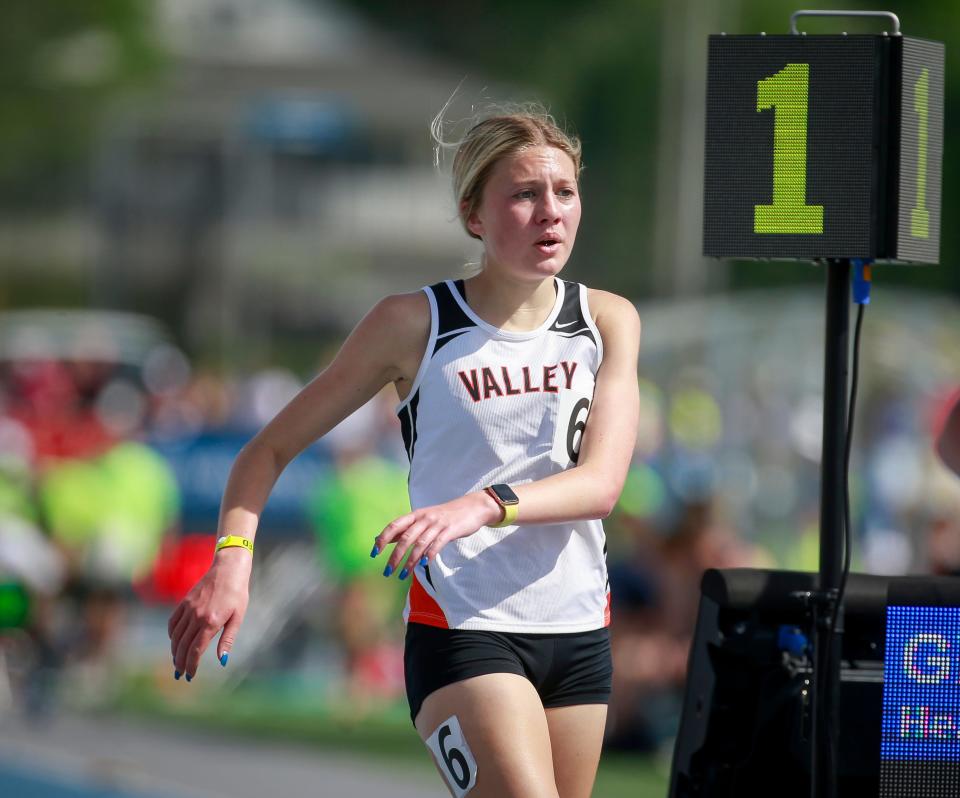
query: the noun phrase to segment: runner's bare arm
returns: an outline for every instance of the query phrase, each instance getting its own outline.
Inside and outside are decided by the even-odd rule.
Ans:
[[[612,510],[620,495],[635,445],[639,412],[637,369],[640,333],[640,319],[633,305],[625,299],[607,292],[591,290],[589,300],[603,342],[604,356],[597,377],[592,405],[583,435],[577,466],[537,481],[512,486],[519,499],[518,524],[538,524],[606,517]],[[388,561],[386,575],[399,569],[401,561],[407,560],[405,576],[421,557],[433,558],[448,541],[474,533],[479,527],[500,521],[502,510],[485,492],[479,491],[440,505],[418,509],[393,521],[374,540],[380,551],[392,543],[397,543]]]
[[[409,389],[429,334],[429,307],[424,295],[411,294],[389,297],[377,304],[352,332],[331,364],[292,400],[242,451],[233,465],[222,502],[219,531],[254,539],[259,516],[275,481],[292,458],[369,399],[389,381],[395,382],[401,392]],[[219,629],[223,629],[216,655],[224,666],[248,607],[252,557],[243,547],[230,547],[218,551],[210,568],[177,606],[167,623],[177,679],[184,672],[188,682],[195,676],[202,655]]]
[[[520,500],[517,523],[548,523],[570,520],[606,517],[613,509],[620,496],[636,443],[639,414],[639,393],[637,370],[641,325],[636,309],[628,300],[611,293],[590,289],[589,300],[603,343],[603,361],[598,371],[593,399],[584,431],[576,467],[535,482],[513,486]]]
[[[358,324],[346,340],[332,362],[291,400],[240,452],[231,471],[223,498],[219,530],[253,539],[259,515],[277,478],[294,457],[369,400],[388,382],[395,382],[400,392],[412,382],[429,335],[430,315],[427,299],[423,292],[390,296],[380,301]]]

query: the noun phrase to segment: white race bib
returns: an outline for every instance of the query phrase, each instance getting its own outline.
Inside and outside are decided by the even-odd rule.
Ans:
[[[471,751],[464,737],[457,718],[455,714],[442,723],[426,742],[427,746],[431,750],[444,777],[455,798],[462,798],[476,785],[477,767]]]

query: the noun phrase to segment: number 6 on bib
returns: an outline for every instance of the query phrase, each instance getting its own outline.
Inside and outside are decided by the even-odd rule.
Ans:
[[[436,761],[455,798],[462,798],[475,786],[477,769],[471,750],[467,744],[456,716],[452,716],[441,724],[426,742]]]

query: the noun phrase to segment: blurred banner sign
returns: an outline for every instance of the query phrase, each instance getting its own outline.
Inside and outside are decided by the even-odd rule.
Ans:
[[[181,494],[181,527],[188,533],[214,533],[217,529],[221,499],[233,463],[243,447],[255,435],[255,430],[207,429],[199,434],[178,439],[154,439],[150,445],[167,459],[176,476]],[[296,457],[286,468],[274,486],[260,519],[260,528],[270,528],[271,536],[307,537],[313,534],[306,516],[305,504],[307,493],[330,475],[330,456],[321,445],[313,445]]]
[[[709,37],[707,97],[704,218],[704,255],[716,257],[776,259],[856,258],[915,263],[936,263],[939,259],[944,86],[944,48],[941,43],[888,35],[716,35]]]

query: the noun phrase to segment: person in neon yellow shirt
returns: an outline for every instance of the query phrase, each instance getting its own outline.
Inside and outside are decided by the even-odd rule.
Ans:
[[[40,503],[51,537],[69,551],[82,577],[126,586],[148,573],[157,555],[163,537],[179,516],[179,491],[171,468],[162,457],[145,444],[128,440],[115,446],[101,456],[91,460],[65,460],[51,466],[41,475],[38,490]]]

